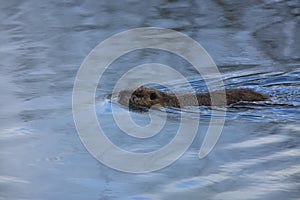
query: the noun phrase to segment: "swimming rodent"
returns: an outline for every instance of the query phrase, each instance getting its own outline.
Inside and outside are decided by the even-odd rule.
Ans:
[[[198,93],[194,94],[186,93],[176,93],[176,95],[172,93],[167,93],[153,88],[149,88],[142,86],[134,90],[124,90],[119,93],[119,103],[124,105],[128,105],[135,108],[140,107],[150,108],[152,106],[157,104],[164,107],[175,107],[179,108],[183,106],[211,106],[211,96],[213,96],[214,103],[212,104],[215,106],[223,106],[228,105],[242,101],[262,101],[268,99],[270,95],[261,93],[245,88],[229,89],[225,89],[226,98],[224,98],[224,91],[214,91],[210,93]],[[196,101],[193,97],[197,97]]]

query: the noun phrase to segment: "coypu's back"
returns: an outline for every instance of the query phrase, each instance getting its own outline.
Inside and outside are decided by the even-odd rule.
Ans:
[[[241,101],[262,101],[267,100],[270,96],[267,94],[265,94],[248,89],[244,88],[239,88],[237,89],[226,89],[226,94],[227,104],[232,104]]]
[[[225,93],[222,91],[216,91],[209,93],[201,93],[193,94],[183,93],[173,94],[160,91],[153,88],[147,88],[142,86],[134,90],[124,90],[119,93],[119,102],[124,105],[131,107],[144,107],[149,108],[154,105],[158,104],[162,106],[178,107],[185,106],[197,106],[201,105],[210,106],[212,105],[211,100],[211,96],[213,97],[214,103],[213,105],[220,106],[224,106],[230,104],[236,103],[240,101],[262,101],[268,99],[269,95],[261,93],[248,89],[244,88],[232,89],[225,89]],[[178,98],[180,99],[180,104],[179,102]],[[197,99],[193,98],[196,97]]]

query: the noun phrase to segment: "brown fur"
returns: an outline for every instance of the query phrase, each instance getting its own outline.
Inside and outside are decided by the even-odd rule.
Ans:
[[[241,101],[262,101],[268,99],[269,95],[253,91],[249,89],[244,88],[232,89],[225,89],[226,99],[224,99],[224,92],[220,91],[216,91],[209,93],[198,93],[194,95],[193,94],[183,93],[173,94],[160,91],[153,88],[148,88],[141,86],[134,91],[130,90],[124,90],[119,93],[119,102],[125,105],[129,103],[129,107],[145,107],[149,108],[154,105],[169,106],[173,107],[190,106],[196,106],[201,105],[210,106],[212,105],[210,96],[213,96],[214,101],[213,105],[218,106],[222,106],[232,104]],[[197,97],[197,101],[193,100],[193,97]]]

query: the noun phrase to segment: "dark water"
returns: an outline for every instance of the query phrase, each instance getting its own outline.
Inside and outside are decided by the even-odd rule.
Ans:
[[[136,200],[165,199],[298,199],[300,195],[300,39],[300,2],[296,0],[284,1],[271,0],[244,2],[226,0],[200,1],[129,1],[116,1],[49,1],[45,2],[33,1],[1,1],[0,6],[0,88],[1,92],[0,109],[0,199],[132,199]],[[228,108],[225,126],[220,139],[213,151],[205,159],[199,160],[198,151],[208,124],[210,109],[205,107],[198,112],[181,113],[190,117],[197,117],[200,111],[200,126],[196,139],[186,153],[177,161],[168,167],[152,173],[142,174],[128,174],[116,171],[101,164],[90,155],[80,141],[76,131],[72,116],[72,91],[76,73],[83,60],[94,47],[109,36],[129,29],[146,26],[155,26],[169,28],[185,33],[203,45],[215,61],[224,78],[224,82],[227,88],[245,87],[270,94],[272,98],[266,102],[249,104],[237,104]],[[137,142],[121,134],[112,121],[111,106],[115,106],[119,112],[124,112],[124,107],[103,100],[111,91],[120,74],[131,66],[154,61],[170,65],[187,76],[189,80],[198,91],[205,91],[205,83],[186,62],[166,53],[150,52],[137,52],[120,59],[113,63],[105,78],[101,81],[97,93],[97,114],[101,122],[110,133],[109,137],[116,144],[127,150],[151,150],[164,145],[172,136],[173,131],[178,127],[177,120],[180,113],[173,112],[164,131],[151,141],[148,140]],[[140,123],[149,122],[149,116],[145,113],[132,113],[133,117]],[[169,84],[176,89],[183,91],[186,87],[186,82],[179,81]]]

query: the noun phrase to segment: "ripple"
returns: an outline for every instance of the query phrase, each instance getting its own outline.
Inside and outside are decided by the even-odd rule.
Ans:
[[[283,72],[281,71],[275,72],[265,71],[257,72],[241,70],[243,71],[235,71],[224,74],[224,83],[226,88],[249,88],[264,93],[268,94],[271,96],[269,100],[262,102],[240,102],[227,106],[227,119],[243,119],[253,121],[300,121],[300,77],[297,75],[300,73],[300,69],[297,68],[292,71]],[[169,112],[177,113],[181,111],[186,115],[190,115],[190,117],[199,117],[205,119],[210,118],[211,114],[211,109],[223,109],[221,108],[213,108],[205,106],[198,107],[187,107],[181,110],[175,109],[168,109]],[[193,77],[188,79],[198,92],[206,92],[205,83],[200,77]],[[178,91],[185,91],[184,87],[190,83],[183,83],[177,82],[171,84],[170,87]]]

